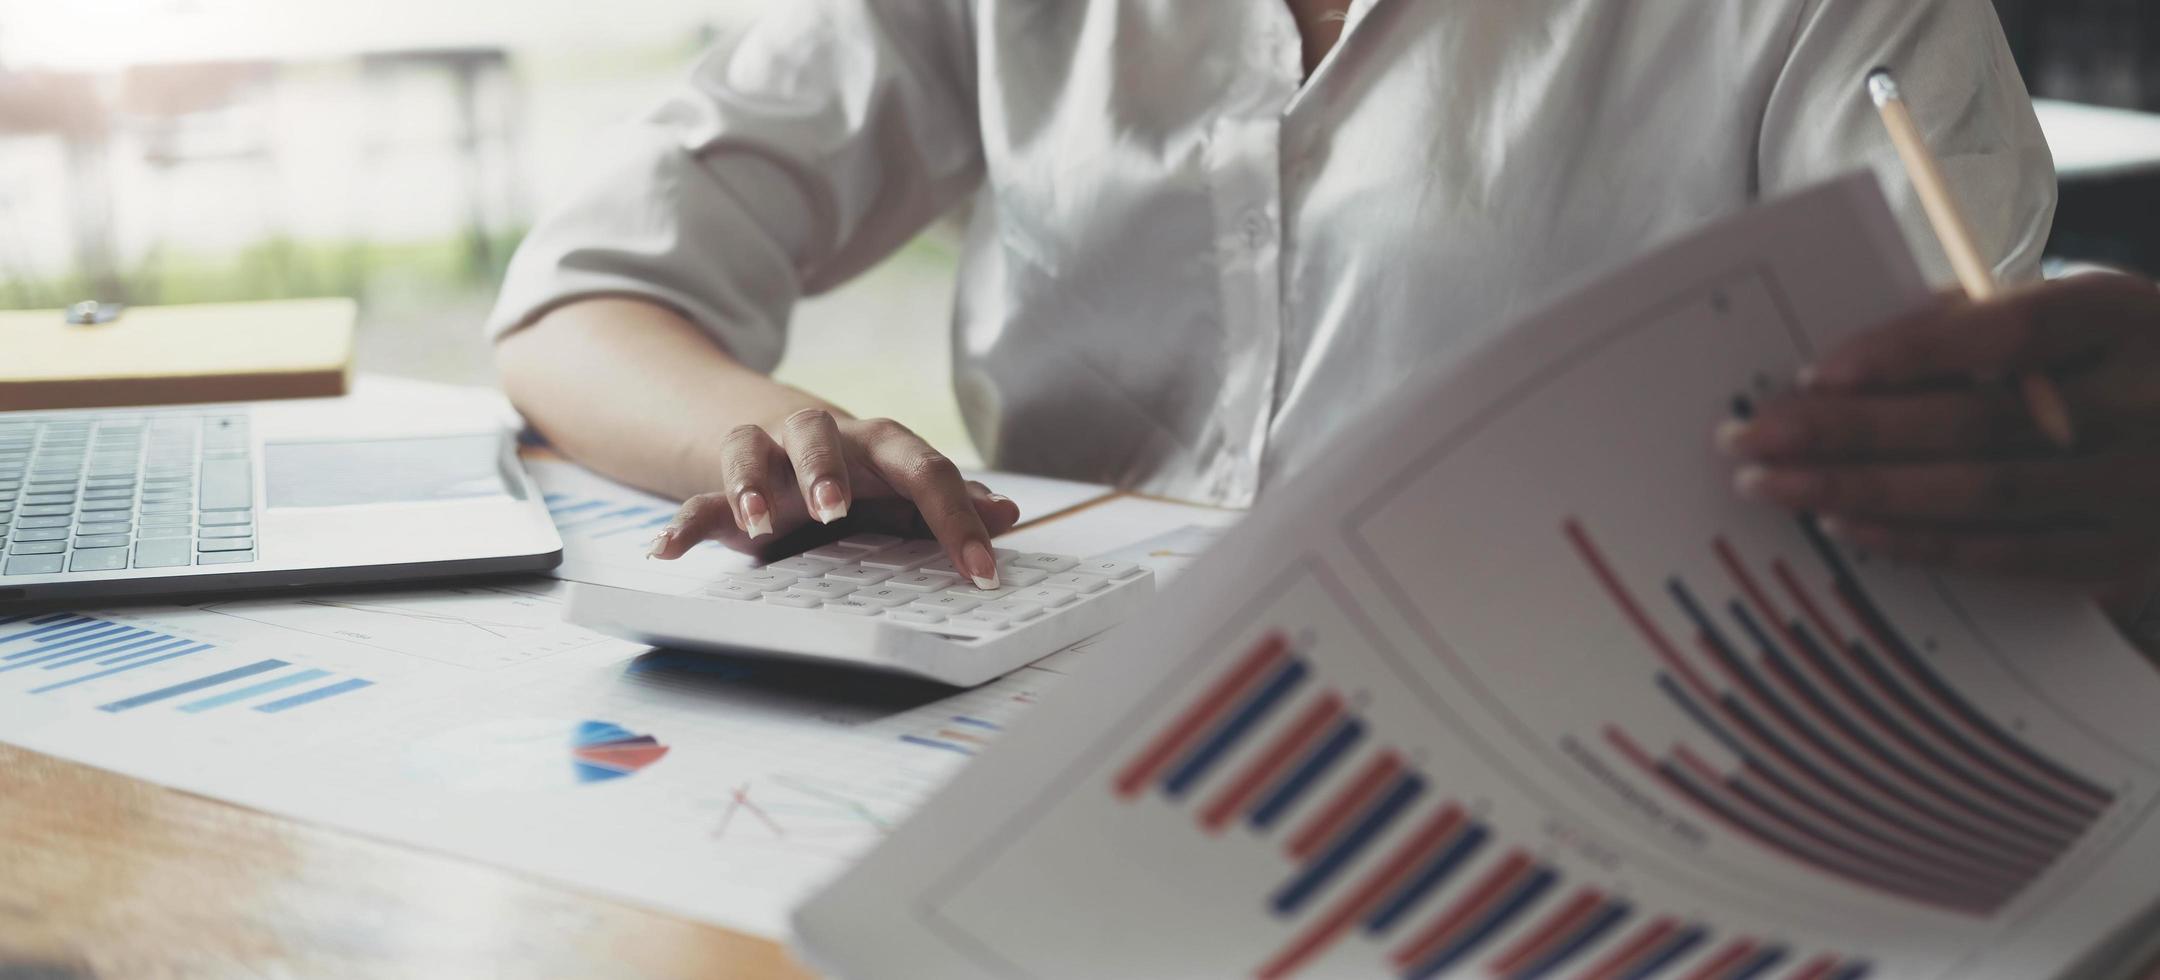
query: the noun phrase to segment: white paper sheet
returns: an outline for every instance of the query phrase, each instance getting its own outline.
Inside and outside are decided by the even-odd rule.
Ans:
[[[1738,502],[1710,437],[1715,422],[1776,391],[1835,336],[1909,310],[1928,295],[1873,183],[1861,177],[1801,195],[1672,248],[1508,333],[1492,348],[1407,393],[1306,480],[1277,492],[1142,619],[1112,637],[1098,663],[796,919],[814,960],[854,977],[1315,976],[1577,976],[2037,977],[2055,975],[2155,904],[2160,863],[2160,678],[2090,607],[2070,597],[1898,568],[1829,547],[1792,516]]]
[[[0,740],[246,806],[489,862],[759,935],[780,936],[790,907],[904,819],[924,797],[1095,654],[1084,645],[966,693],[874,675],[656,652],[560,622],[556,582],[540,579],[461,588],[331,594],[80,614],[0,615]],[[558,460],[528,461],[556,507],[594,501],[562,519],[570,577],[685,591],[744,559],[711,546],[686,563],[647,562],[637,525],[674,508]],[[1176,524],[1123,521],[1103,549],[1172,530]]]

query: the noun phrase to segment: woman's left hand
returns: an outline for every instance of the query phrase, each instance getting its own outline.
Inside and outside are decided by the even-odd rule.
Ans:
[[[1818,515],[1828,533],[1862,549],[1896,559],[2079,584],[2112,603],[2142,602],[2160,564],[2160,288],[2130,276],[2092,275],[2048,283],[1982,305],[1948,297],[1925,313],[1863,333],[1836,348],[1805,374],[1799,393],[1763,407],[1751,420],[1727,423],[1717,431],[1717,445],[1741,461],[1735,484],[1744,497]],[[2073,449],[2052,446],[2033,420],[2016,379],[2032,372],[2052,378],[2067,404],[2077,435]]]

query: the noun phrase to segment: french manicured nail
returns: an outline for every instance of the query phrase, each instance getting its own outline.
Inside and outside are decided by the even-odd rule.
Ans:
[[[962,564],[977,587],[986,590],[998,589],[1000,585],[994,556],[987,546],[979,542],[970,542],[962,548]]]
[[[1728,420],[1720,424],[1716,431],[1716,441],[1719,448],[1728,454],[1752,456],[1793,454],[1806,450],[1808,435],[1804,428],[1786,419],[1772,417],[1749,420]]]
[[[846,517],[849,507],[844,495],[837,481],[828,479],[818,481],[813,488],[812,495],[816,512],[815,516],[821,523],[830,524]]]
[[[646,556],[647,559],[660,558],[672,539],[675,532],[674,528],[665,529],[653,538],[650,548]]]
[[[743,529],[753,540],[773,533],[771,516],[763,497],[756,491],[745,491],[739,497],[739,506],[747,524]]]

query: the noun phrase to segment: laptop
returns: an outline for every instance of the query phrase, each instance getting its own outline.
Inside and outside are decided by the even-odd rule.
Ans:
[[[517,460],[515,435],[499,397],[443,386],[363,379],[352,397],[174,407],[0,412],[0,604],[40,604],[394,582],[548,570],[560,562],[562,545],[538,491]]]

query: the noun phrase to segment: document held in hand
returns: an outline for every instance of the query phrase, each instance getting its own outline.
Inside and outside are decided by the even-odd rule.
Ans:
[[[1738,500],[1710,435],[1718,422],[1773,397],[1839,336],[1915,310],[1930,294],[1874,182],[1863,175],[1768,205],[1662,250],[1510,330],[1477,355],[1408,386],[1325,462],[1278,491],[1145,616],[1099,647],[1088,672],[950,785],[875,853],[797,913],[800,942],[814,960],[845,976],[1030,977],[1356,976],[1949,978],[2102,975],[2147,938],[2160,886],[2160,674],[2088,603],[2068,594],[1896,565],[1834,544],[1807,519]]]

